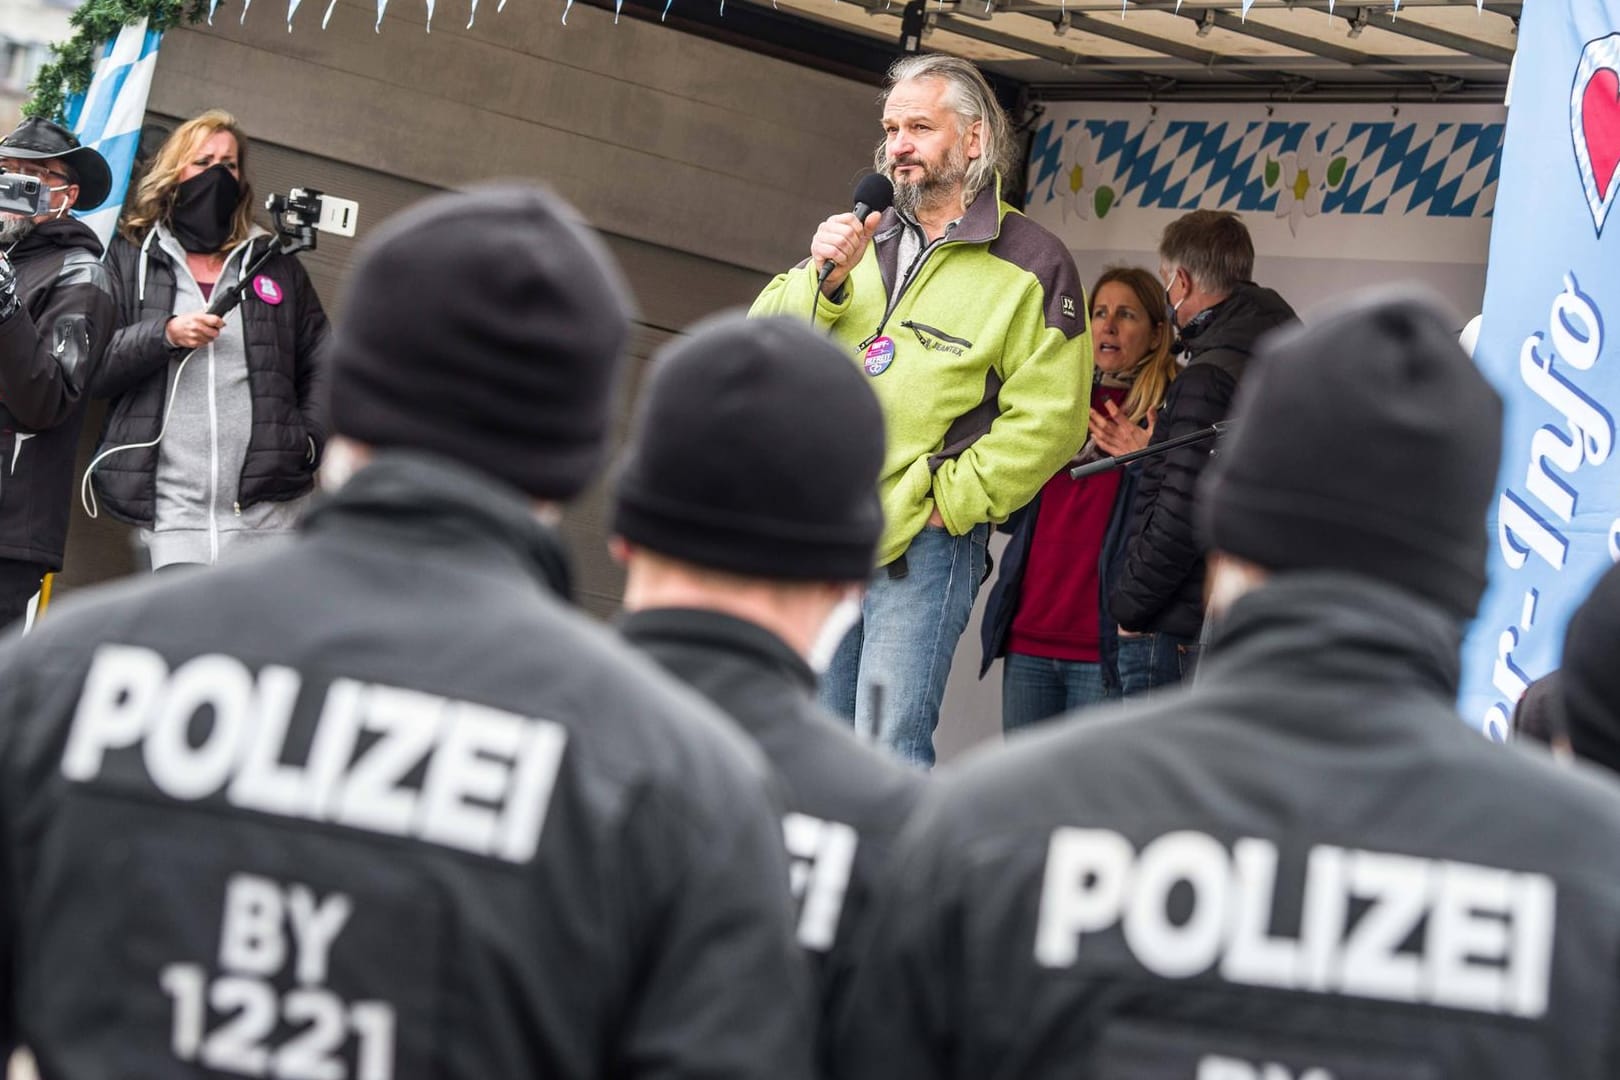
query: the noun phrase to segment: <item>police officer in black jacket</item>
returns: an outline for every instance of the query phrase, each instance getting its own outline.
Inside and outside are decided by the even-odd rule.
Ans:
[[[860,955],[854,944],[870,893],[923,783],[923,775],[903,768],[864,744],[815,702],[816,666],[823,669],[855,616],[883,523],[876,485],[885,450],[882,413],[863,375],[823,337],[798,320],[732,315],[702,323],[655,360],[615,489],[615,546],[628,571],[622,631],[630,641],[726,711],[762,748],[782,784],[787,812],[781,823],[790,858],[798,937],[818,971],[824,1014],[831,1011]]]
[[[567,568],[556,535],[540,520],[591,482],[605,449],[615,368],[629,331],[629,303],[612,260],[558,199],[530,187],[438,196],[381,227],[361,253],[334,350],[332,469],[359,468],[283,550],[190,577],[141,581],[65,607],[37,633],[0,651],[0,1044],[31,1046],[44,1076],[64,1078],[247,1076],[304,1080],[507,1077],[803,1080],[811,1075],[813,1004],[783,890],[788,871],[762,760],[712,708],[567,606]]]
[[[1500,448],[1501,402],[1455,342],[1454,322],[1408,292],[1387,294],[1263,342],[1237,409],[1238,429],[1200,498],[1214,549],[1211,652],[1196,687],[1152,696],[1109,719],[1042,732],[937,780],[918,808],[843,1024],[838,1052],[847,1078],[1109,1078],[1113,1080],[1470,1080],[1539,1077],[1579,1080],[1620,1075],[1613,1016],[1620,983],[1620,791],[1592,771],[1561,772],[1547,759],[1490,744],[1455,716],[1460,636],[1484,589],[1486,519]]]
[[[92,229],[66,213],[98,207],[108,197],[112,175],[103,157],[59,125],[41,118],[28,118],[0,142],[0,171],[32,177],[49,190],[48,211],[37,215],[0,212],[0,631],[24,616],[45,575],[61,568],[69,520],[75,453],[91,385],[118,319],[110,284],[100,261],[103,245]]]

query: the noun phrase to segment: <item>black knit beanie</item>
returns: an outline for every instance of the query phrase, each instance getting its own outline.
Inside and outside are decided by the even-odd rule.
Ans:
[[[1566,728],[1575,755],[1620,772],[1620,571],[1620,565],[1608,570],[1570,620],[1566,632],[1560,679]]]
[[[1473,617],[1484,588],[1487,541],[1485,518],[1499,465],[1502,415],[1501,400],[1456,341],[1456,321],[1427,289],[1411,286],[1371,291],[1307,327],[1289,327],[1262,339],[1234,409],[1235,428],[1204,478],[1199,510],[1211,546],[1272,570],[1338,569],[1385,581],[1432,600],[1462,621]]]
[[[580,493],[599,472],[606,449],[615,382],[632,315],[630,294],[612,257],[565,202],[540,187],[510,185],[436,196],[392,218],[375,231],[361,249],[333,344],[332,417],[336,432],[378,447],[406,447],[434,451],[493,475],[540,499],[564,499]]]
[[[655,357],[617,480],[612,529],[628,541],[669,557],[742,576],[807,581],[858,581],[870,575],[884,519],[876,488],[885,450],[882,413],[865,377],[843,352],[801,321],[780,317],[753,320],[730,314],[703,321]]]

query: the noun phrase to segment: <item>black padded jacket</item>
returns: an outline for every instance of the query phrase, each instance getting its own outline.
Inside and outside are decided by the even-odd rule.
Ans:
[[[217,1076],[597,1080],[809,1080],[813,1058],[810,980],[793,934],[778,813],[765,762],[712,707],[561,600],[566,574],[560,546],[517,492],[429,454],[384,453],[308,516],[295,539],[263,556],[170,579],[159,574],[67,600],[34,634],[0,645],[0,1046],[29,1045],[43,1075],[68,1080]]]
[[[934,779],[902,841],[837,1038],[840,1080],[1214,1080],[1333,1077],[1337,1080],[1599,1080],[1620,1075],[1620,1045],[1612,1018],[1620,988],[1620,789],[1596,768],[1559,769],[1544,753],[1491,744],[1455,715],[1461,630],[1454,617],[1388,585],[1339,573],[1285,573],[1235,602],[1218,627],[1194,686],[1145,696],[1108,716],[1030,733]]]
[[[658,608],[629,614],[620,626],[627,639],[722,709],[757,743],[776,773],[786,806],[784,836],[792,866],[792,888],[798,909],[798,935],[817,972],[823,1017],[834,1014],[861,957],[863,929],[874,887],[887,869],[893,846],[926,782],[923,774],[904,767],[858,741],[848,725],[815,704],[816,674],[784,641],[757,625],[715,611]]]
[[[1196,443],[1143,461],[1133,506],[1133,528],[1109,603],[1121,628],[1137,632],[1155,631],[1195,639],[1202,627],[1205,548],[1196,528],[1193,510],[1197,484],[1213,452],[1209,443]],[[1295,320],[1294,312],[1275,291],[1246,283],[1213,310],[1213,317],[1183,340],[1190,359],[1185,370],[1170,384],[1149,447],[1196,431],[1228,418],[1239,381],[1256,342],[1265,332]]]
[[[282,303],[268,304],[249,287],[237,312],[242,321],[253,410],[252,426],[238,489],[241,506],[294,499],[313,489],[315,470],[329,431],[325,388],[329,377],[323,351],[329,323],[307,273],[296,257],[277,254],[260,271],[287,289]],[[163,331],[174,307],[177,268],[158,243],[140,245],[119,234],[110,244],[106,260],[120,319],[92,388],[95,396],[111,399],[98,446],[98,455],[114,447],[133,447],[102,458],[92,476],[97,496],[112,516],[136,526],[151,527],[155,519],[158,447],[140,446],[158,438],[167,401],[169,365],[187,352],[170,346]],[[251,241],[251,249],[229,265],[247,265],[272,239],[264,235]]]
[[[100,262],[101,244],[92,229],[72,218],[39,224],[10,250],[22,306],[0,325],[0,557],[60,569],[69,523],[76,449],[91,386],[117,318],[106,274]]]

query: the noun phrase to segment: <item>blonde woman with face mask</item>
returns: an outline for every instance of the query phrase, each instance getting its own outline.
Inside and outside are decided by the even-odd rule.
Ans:
[[[1147,269],[1115,267],[1102,274],[1090,293],[1094,378],[1088,438],[1077,457],[1047,483],[1035,500],[1008,523],[1012,532],[982,624],[984,654],[981,677],[996,657],[1003,658],[1003,728],[1009,731],[1120,695],[1115,660],[1119,642],[1105,601],[1111,539],[1122,535],[1134,488],[1131,470],[1113,470],[1074,481],[1067,474],[1073,465],[1145,447],[1155,412],[1177,370],[1159,284]]]
[[[306,272],[295,257],[278,254],[252,272],[237,307],[222,317],[207,312],[214,293],[234,286],[274,237],[253,221],[256,204],[247,170],[248,143],[233,117],[212,109],[180,125],[164,143],[134,195],[106,257],[123,321],[110,346],[94,391],[113,400],[90,478],[100,502],[115,517],[138,527],[153,567],[215,563],[228,551],[250,548],[289,531],[303,513],[326,438],[322,349],[328,321]]]

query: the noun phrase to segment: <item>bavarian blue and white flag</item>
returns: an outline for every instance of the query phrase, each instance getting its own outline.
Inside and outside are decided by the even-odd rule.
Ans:
[[[148,29],[144,18],[121,29],[117,37],[107,42],[86,94],[73,96],[67,103],[65,120],[83,144],[96,148],[106,160],[112,173],[112,191],[101,207],[76,215],[94,230],[105,246],[113,235],[130,181],[162,33]]]
[[[1620,0],[1535,0],[1524,5],[1490,248],[1484,309],[1475,360],[1505,398],[1504,455],[1490,521],[1489,589],[1465,647],[1461,707],[1466,720],[1500,739],[1527,684],[1559,666],[1566,622],[1599,575],[1620,557],[1620,455],[1615,452],[1615,414],[1620,411],[1620,133]]]

